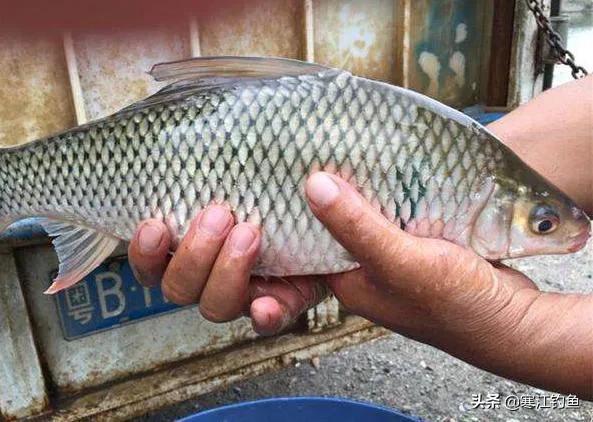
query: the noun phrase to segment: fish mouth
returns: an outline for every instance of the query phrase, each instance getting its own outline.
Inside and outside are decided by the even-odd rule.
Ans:
[[[582,249],[587,243],[590,237],[590,232],[587,230],[571,238],[572,241],[568,249],[569,252],[576,252]]]

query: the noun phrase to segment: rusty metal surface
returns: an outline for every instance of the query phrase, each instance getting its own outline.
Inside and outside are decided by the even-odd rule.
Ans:
[[[505,107],[507,104],[507,100],[509,80],[509,69],[511,57],[511,51],[514,33],[514,20],[515,0],[510,1],[504,0],[496,0],[493,12],[491,38],[492,43],[491,48],[491,57],[488,69],[489,74],[488,83],[488,91],[487,104],[494,106]]]
[[[86,418],[109,421],[121,420],[188,399],[231,384],[243,379],[269,372],[291,364],[325,354],[340,348],[364,342],[386,334],[386,330],[375,326],[360,317],[347,317],[342,325],[317,334],[289,334],[274,338],[268,338],[228,351],[201,359],[193,359],[181,365],[139,378],[113,385],[103,390],[90,393],[69,401],[65,401],[57,405],[58,410],[50,419],[54,421],[71,421]]]
[[[301,21],[303,11],[302,0],[260,0],[259,1],[239,2],[230,7],[226,7],[207,17],[201,17],[199,24],[201,54],[205,56],[216,55],[238,55],[247,56],[251,55],[301,58],[303,50],[303,39]]]
[[[0,279],[0,418],[13,419],[27,417],[41,412],[48,405],[48,399],[40,363],[38,359],[30,323],[27,312],[23,295],[20,286],[15,262],[12,253],[0,253],[0,267],[2,271]]]
[[[87,117],[91,120],[106,116],[139,99],[143,98],[159,89],[164,84],[155,82],[146,72],[156,63],[186,58],[190,56],[189,34],[189,22],[181,21],[175,29],[165,28],[137,29],[124,32],[116,32],[76,33],[72,34],[77,64]]]
[[[526,102],[542,91],[543,85],[543,73],[537,73],[536,55],[538,40],[538,34],[536,22],[524,1],[516,1],[514,15],[515,27],[511,52],[509,84],[509,89],[507,101],[507,107],[514,108]],[[550,9],[550,0],[544,1],[547,13]]]
[[[320,332],[327,329],[329,327],[337,326],[341,323],[340,318],[340,306],[338,301],[335,297],[331,296],[313,308],[309,309],[307,313],[307,325],[310,332]]]
[[[479,102],[481,94],[480,89],[485,86],[483,79],[483,65],[489,58],[489,52],[483,48],[485,37],[490,37],[489,26],[490,15],[485,12],[489,9],[483,3],[472,0],[445,0],[441,1],[423,0],[407,1],[409,17],[407,38],[409,48],[404,53],[409,63],[405,77],[409,87],[456,107],[467,106]]]
[[[154,369],[166,364],[194,356],[207,354],[255,338],[250,322],[245,319],[226,324],[212,324],[202,319],[194,307],[121,327],[72,341],[66,341],[63,337],[54,297],[42,294],[50,280],[50,275],[58,266],[51,246],[38,246],[20,249],[15,252],[21,275],[21,280],[28,302],[35,334],[39,345],[41,358],[45,364],[52,383],[58,388],[61,394],[79,393],[80,390]]]
[[[323,0],[313,2],[314,29],[314,41],[315,61],[319,63],[346,69],[358,75],[394,83],[396,60],[395,55],[394,0]]]
[[[60,38],[51,38],[46,40],[25,38],[14,34],[9,35],[0,33],[0,68],[2,72],[0,79],[0,147],[24,143],[66,129],[74,124],[74,112],[69,90],[68,78]]]

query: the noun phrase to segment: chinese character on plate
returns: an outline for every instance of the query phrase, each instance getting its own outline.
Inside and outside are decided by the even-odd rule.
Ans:
[[[90,297],[88,287],[86,281],[82,281],[76,285],[66,290],[65,295],[68,312],[68,315],[81,324],[84,325],[90,322],[92,318],[93,308]]]

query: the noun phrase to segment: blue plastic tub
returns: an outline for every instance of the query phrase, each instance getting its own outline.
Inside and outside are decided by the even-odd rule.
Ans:
[[[376,405],[337,398],[305,397],[297,397],[293,398],[276,398],[235,404],[206,411],[185,418],[181,422],[266,422],[358,422],[362,421],[377,422],[417,422],[421,420],[390,409]]]

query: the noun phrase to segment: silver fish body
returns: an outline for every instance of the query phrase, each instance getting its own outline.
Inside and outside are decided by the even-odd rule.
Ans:
[[[263,242],[255,273],[265,275],[284,275],[334,273],[356,268],[357,264],[311,213],[304,196],[304,181],[312,172],[323,169],[340,174],[358,188],[390,221],[417,235],[444,238],[471,248],[471,230],[488,197],[495,191],[495,174],[511,174],[519,160],[484,129],[467,117],[421,95],[383,83],[364,79],[343,71],[330,69],[315,73],[271,78],[246,78],[174,93],[170,100],[146,101],[131,109],[125,109],[109,117],[22,147],[0,152],[0,218],[8,222],[22,217],[39,216],[83,229],[72,234],[61,226],[53,228],[54,235],[71,236],[70,247],[88,247],[93,230],[115,239],[130,240],[140,221],[154,217],[167,223],[178,242],[187,231],[192,218],[209,203],[228,203],[238,221],[251,221],[263,227]]]

